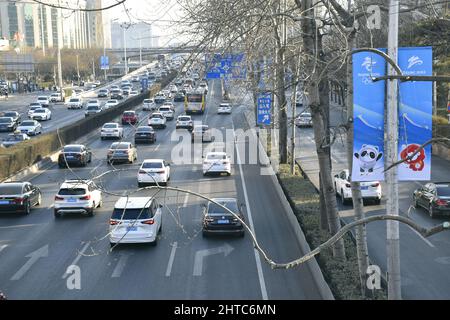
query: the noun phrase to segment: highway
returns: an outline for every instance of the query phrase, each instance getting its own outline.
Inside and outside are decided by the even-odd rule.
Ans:
[[[307,264],[288,270],[273,270],[255,253],[249,234],[242,238],[219,237],[206,239],[201,236],[201,206],[205,201],[178,192],[160,191],[156,196],[165,206],[163,212],[163,229],[156,247],[145,245],[120,245],[111,252],[107,235],[111,211],[119,195],[124,195],[137,189],[137,171],[140,163],[147,158],[161,158],[172,162],[171,153],[178,142],[177,135],[183,130],[175,130],[175,121],[171,121],[165,130],[157,130],[157,142],[152,145],[138,145],[138,161],[134,164],[116,165],[120,169],[130,169],[103,176],[98,182],[111,194],[103,193],[103,204],[94,217],[66,216],[55,220],[52,208],[53,198],[64,179],[78,177],[88,178],[112,169],[106,162],[106,151],[112,141],[101,141],[99,131],[80,139],[94,151],[92,163],[85,168],[59,169],[56,165],[27,179],[41,188],[43,195],[43,204],[28,215],[1,214],[0,219],[0,289],[11,299],[192,299],[196,300],[215,299],[321,299],[318,287]],[[276,262],[286,262],[304,255],[283,212],[283,206],[273,188],[270,176],[260,176],[260,166],[239,162],[245,158],[237,152],[231,176],[202,176],[201,164],[172,164],[170,185],[200,193],[209,197],[234,197],[247,206],[244,210],[245,220],[253,227],[260,244]],[[201,121],[218,130],[245,128],[244,117],[237,111],[231,115],[216,115],[217,107],[221,99],[221,88],[218,80],[209,84],[206,114],[193,117],[195,121]],[[81,289],[70,290],[67,285],[69,278],[65,272],[70,265],[79,266],[81,274]],[[124,140],[133,141],[133,127],[126,126]],[[146,121],[147,113],[138,107],[140,120]],[[184,112],[182,104],[176,103],[176,116]],[[138,195],[153,195],[155,191],[141,190]]]
[[[404,299],[450,299],[450,276],[448,272],[450,264],[450,232],[444,232],[426,239],[408,227],[400,224],[400,233],[401,266],[402,286],[402,295]],[[297,159],[314,184],[318,187],[318,167],[314,141],[314,133],[312,128],[302,128],[296,130],[296,151]],[[413,181],[411,182],[399,182],[399,207],[401,216],[408,216],[417,223],[425,227],[430,227],[448,220],[444,218],[431,219],[425,210],[412,208],[412,192],[427,181]],[[367,229],[369,253],[373,263],[379,265],[384,272],[386,272],[386,222],[376,222],[368,225]],[[332,158],[333,174],[348,168],[345,142],[346,135],[338,138],[332,148]],[[433,155],[432,162],[431,181],[450,181],[450,162]],[[331,126],[341,125],[346,118],[342,108],[335,106],[331,108]],[[365,209],[367,215],[386,214],[385,205],[386,198],[384,193],[381,205],[375,205],[368,203]],[[340,214],[344,221],[351,221],[353,217],[352,205],[345,206],[339,205]],[[386,185],[382,182],[382,191],[386,190]]]

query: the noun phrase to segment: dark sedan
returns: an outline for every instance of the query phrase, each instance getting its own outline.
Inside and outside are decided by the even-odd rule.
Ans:
[[[142,126],[138,127],[135,133],[134,140],[135,138],[135,144],[142,143],[154,143],[156,140],[156,135],[154,129],[150,126]]]
[[[4,183],[0,183],[0,211],[3,212],[18,213],[22,213],[29,214],[32,206],[36,206],[41,204],[42,198],[41,192],[39,188],[35,186],[28,182],[6,182]]]
[[[184,94],[181,92],[177,93],[176,93],[173,100],[175,102],[184,102],[185,100],[185,94]]]
[[[67,166],[67,165],[72,166],[72,165],[85,166],[92,161],[92,153],[90,149],[83,145],[66,145],[63,149],[59,155],[58,160],[58,164],[61,169]]]
[[[211,234],[233,234],[242,237],[245,235],[244,225],[233,215],[223,208],[210,201],[204,210],[203,219],[202,235],[207,236]],[[237,215],[242,221],[244,218],[240,208],[238,207],[237,200],[233,198],[216,198],[212,200],[227,208]]]
[[[421,207],[427,210],[431,218],[434,218],[439,215],[450,215],[450,182],[437,182],[435,183],[429,183],[414,191],[413,196],[414,205],[416,208]]]
[[[17,126],[17,124],[12,117],[0,117],[0,131],[9,131],[13,132],[16,130]]]

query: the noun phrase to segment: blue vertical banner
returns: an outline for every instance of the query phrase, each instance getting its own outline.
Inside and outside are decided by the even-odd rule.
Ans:
[[[101,56],[100,59],[100,69],[103,70],[109,70],[109,57],[107,56]]]
[[[399,83],[399,141],[398,148],[399,159],[405,159],[413,154],[423,144],[432,138],[432,81],[409,81]],[[403,75],[416,76],[432,76],[432,47],[417,47],[415,48],[400,48],[398,55],[398,63]],[[401,181],[418,181],[422,180],[427,181],[431,179],[431,146],[429,145],[408,160],[398,166],[398,179]]]
[[[384,115],[385,93],[385,81],[372,81],[373,77],[385,76],[386,64],[384,58],[379,55],[369,52],[353,53],[353,105],[354,109],[353,114],[354,126],[352,181],[365,181],[384,180]]]
[[[262,93],[258,95],[257,104],[257,124],[260,125],[270,125],[271,123],[271,114],[272,102],[272,98],[270,93]]]

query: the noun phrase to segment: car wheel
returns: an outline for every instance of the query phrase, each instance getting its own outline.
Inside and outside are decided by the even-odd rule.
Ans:
[[[111,248],[117,245],[115,244],[117,243],[114,243],[110,242],[110,246]]]
[[[348,204],[348,200],[346,199],[345,199],[343,190],[341,188],[341,195],[340,193],[341,203],[342,205],[346,205]]]
[[[31,211],[31,204],[29,200],[27,200],[24,211],[25,211],[25,215],[29,215]]]
[[[93,217],[94,215],[94,208],[93,208],[89,210],[87,214],[88,217]]]
[[[158,234],[161,234],[162,230],[162,222],[161,222],[158,232]]]
[[[226,172],[226,174],[227,176],[231,176],[231,172]]]
[[[240,238],[243,238],[245,235],[245,231],[242,231],[238,234]]]
[[[154,241],[149,244],[152,246],[156,246],[158,241],[158,236],[156,236]]]
[[[209,235],[205,230],[202,230],[202,237],[207,238]]]
[[[104,140],[104,138],[105,137],[101,136],[101,140]]]
[[[60,218],[61,217],[61,213],[60,213],[56,210],[54,210],[54,214],[55,218]]]
[[[41,205],[42,201],[42,195],[40,192],[37,200],[37,201],[35,205],[37,206]]]
[[[101,198],[97,206],[97,208],[101,208],[103,206],[103,202],[102,198]]]
[[[381,203],[381,199],[375,199],[375,205],[380,205]]]
[[[434,219],[436,216],[436,215],[433,208],[432,204],[430,204],[429,206],[429,210],[428,208],[430,218]]]
[[[418,204],[417,198],[414,196],[413,199],[413,207],[417,209],[419,207]]]

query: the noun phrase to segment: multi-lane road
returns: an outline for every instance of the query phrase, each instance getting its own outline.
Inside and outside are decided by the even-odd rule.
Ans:
[[[27,179],[41,188],[44,202],[27,216],[10,214],[0,216],[0,289],[11,299],[318,299],[322,298],[311,271],[307,265],[288,270],[273,270],[256,254],[248,233],[244,238],[222,237],[204,239],[201,235],[202,200],[180,192],[161,191],[155,196],[165,205],[162,220],[163,229],[156,247],[145,245],[121,245],[111,251],[107,235],[112,208],[118,197],[137,190],[137,171],[140,163],[147,158],[160,158],[171,161],[172,150],[178,143],[178,136],[182,130],[175,130],[175,121],[171,121],[165,130],[157,130],[157,142],[152,145],[138,145],[138,162],[116,166],[126,170],[106,175],[97,181],[105,189],[103,205],[94,217],[67,216],[55,220],[52,208],[53,198],[64,179],[78,177],[89,178],[112,169],[106,162],[106,151],[112,141],[101,141],[98,131],[80,139],[94,151],[92,163],[85,168],[60,169],[55,165]],[[242,156],[237,153],[231,176],[203,176],[201,164],[172,164],[170,185],[197,192],[209,197],[234,197],[246,205],[244,211],[245,219],[253,229],[261,245],[275,261],[286,262],[304,255],[283,210],[282,202],[274,191],[272,178],[260,175],[260,166],[242,163]],[[210,82],[206,114],[194,116],[194,121],[200,121],[221,131],[247,126],[238,110],[233,115],[216,115],[221,96],[220,82]],[[65,273],[68,267],[76,265],[81,273],[81,289],[70,290],[73,279]],[[133,127],[126,126],[124,140],[133,141]],[[176,116],[184,112],[182,104],[176,103]],[[140,119],[145,121],[148,114],[138,107]],[[142,196],[155,193],[148,190],[140,190],[137,194]]]

